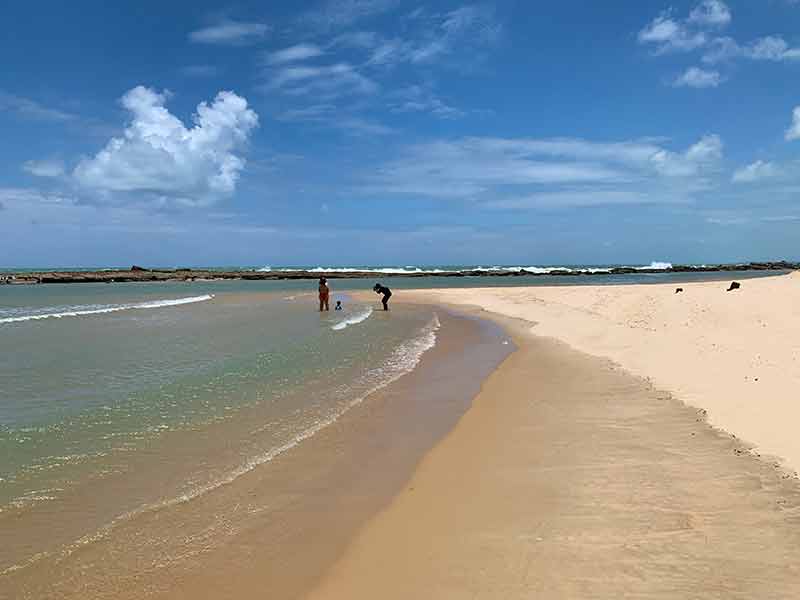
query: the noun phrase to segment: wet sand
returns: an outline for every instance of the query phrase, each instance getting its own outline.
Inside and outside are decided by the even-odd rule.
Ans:
[[[513,326],[517,350],[487,379],[473,405],[452,432],[428,454],[403,491],[390,506],[367,524],[309,599],[503,598],[776,599],[800,598],[800,485],[775,463],[755,457],[735,438],[708,425],[703,414],[606,360],[586,355],[555,340],[531,336],[529,324]]]

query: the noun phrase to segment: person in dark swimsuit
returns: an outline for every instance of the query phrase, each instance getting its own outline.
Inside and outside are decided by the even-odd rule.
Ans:
[[[377,294],[383,295],[381,301],[383,305],[385,311],[388,310],[388,302],[392,294],[391,290],[387,287],[384,286],[377,282],[373,288],[373,289]]]

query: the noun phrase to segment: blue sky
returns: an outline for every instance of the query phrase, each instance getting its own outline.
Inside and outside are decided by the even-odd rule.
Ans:
[[[738,0],[606,2],[568,0],[552,3],[502,0],[484,3],[341,0],[337,2],[13,2],[4,7],[0,39],[0,266],[186,265],[521,264],[703,262],[800,257],[800,2],[789,0]]]

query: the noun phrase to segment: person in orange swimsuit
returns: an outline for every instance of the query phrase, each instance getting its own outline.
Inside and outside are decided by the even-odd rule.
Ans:
[[[319,280],[319,284],[318,288],[319,292],[319,311],[321,312],[324,310],[329,312],[329,300],[330,290],[327,284],[326,278],[322,277]]]

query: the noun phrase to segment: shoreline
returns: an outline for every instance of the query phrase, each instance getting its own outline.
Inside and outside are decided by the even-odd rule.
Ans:
[[[702,597],[723,599],[786,598],[800,595],[800,570],[796,563],[800,534],[794,525],[800,513],[800,484],[775,465],[750,454],[742,442],[708,424],[704,414],[641,378],[630,375],[608,360],[577,351],[563,342],[531,333],[531,321],[482,309],[480,298],[471,297],[456,306],[500,323],[510,332],[517,348],[485,381],[477,398],[453,430],[425,456],[407,485],[387,508],[366,524],[308,599],[317,600],[430,597],[441,598],[636,598],[663,599]]]
[[[0,285],[18,285],[92,283],[212,281],[238,280],[253,281],[306,280],[324,277],[331,279],[364,279],[378,276],[387,278],[468,277],[516,277],[533,278],[545,276],[575,278],[596,275],[616,276],[620,275],[684,273],[751,273],[800,271],[800,263],[785,261],[769,261],[732,264],[695,265],[673,265],[667,268],[617,266],[608,268],[576,269],[556,267],[534,271],[524,268],[516,269],[490,268],[455,270],[425,270],[401,272],[386,272],[379,270],[279,270],[273,271],[241,270],[219,271],[203,269],[150,269],[134,266],[129,269],[108,269],[91,271],[0,271]]]
[[[69,544],[66,553],[52,552],[35,565],[0,576],[0,598],[81,597],[140,598],[144,596],[162,598],[230,598],[253,597],[266,592],[277,598],[299,597],[336,558],[361,525],[384,506],[400,491],[422,456],[442,438],[467,409],[482,380],[511,348],[499,342],[507,339],[502,330],[488,320],[463,316],[461,311],[437,310],[442,326],[435,346],[423,354],[419,364],[400,378],[369,394],[368,398],[296,446],[225,484],[183,503],[171,503],[118,522],[111,528],[83,534],[88,543]],[[93,513],[97,488],[91,487],[77,494],[75,501],[53,507],[51,516],[39,524],[57,524],[63,514]],[[2,516],[10,538],[26,543],[31,532],[23,521],[10,514]],[[183,448],[189,438],[184,436],[160,444],[152,451],[162,453]],[[130,473],[145,474],[148,456],[143,456]],[[235,430],[223,425],[206,434],[217,440],[221,431],[235,434]],[[100,488],[100,500],[121,484],[108,481],[111,488]],[[142,477],[124,485],[144,484]],[[461,350],[466,346],[472,350],[466,356]]]

